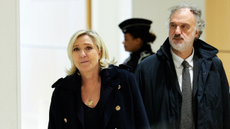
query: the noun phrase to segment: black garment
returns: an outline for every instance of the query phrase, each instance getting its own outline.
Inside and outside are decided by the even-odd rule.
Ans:
[[[117,66],[111,65],[108,69],[104,69],[100,71],[101,81],[101,87],[102,91],[99,102],[99,118],[97,118],[101,120],[101,129],[149,129],[149,123],[138,86],[134,75],[125,69],[131,69],[127,66],[123,65]],[[52,98],[50,106],[49,121],[48,129],[85,129],[84,114],[83,103],[81,97],[81,77],[77,73],[60,79],[51,87],[55,87],[55,90],[53,92]]]
[[[95,108],[91,108],[84,104],[83,103],[84,111],[84,115],[85,129],[101,129],[101,122],[99,118],[100,118],[99,115],[99,107],[100,101],[99,101]]]
[[[218,52],[218,50],[203,41],[198,39],[199,40],[194,41],[194,57],[193,61],[194,65],[193,76],[193,92],[192,96],[193,100],[192,104],[193,108],[193,113],[195,125],[195,129],[230,129],[230,110],[229,87],[228,81],[221,61],[216,55]],[[169,40],[167,39],[161,47],[156,54],[150,56],[141,62],[138,66],[135,73],[140,89],[143,99],[150,124],[151,128],[156,129],[179,129],[181,112],[181,106],[182,98],[176,73],[171,53],[170,48]]]
[[[145,45],[137,51],[130,54],[130,56],[125,60],[123,64],[125,64],[131,66],[133,69],[133,73],[134,73],[137,66],[142,60],[151,55],[155,53],[153,53],[151,47],[150,45],[145,43]]]
[[[83,103],[84,117],[85,129],[102,129],[102,125],[103,115],[100,113],[103,112],[105,104],[106,104],[106,101],[103,101],[103,94],[106,94],[106,87],[102,86],[101,88],[101,92],[100,95],[101,93],[100,99],[97,104],[94,108],[91,108],[86,105],[82,102]]]

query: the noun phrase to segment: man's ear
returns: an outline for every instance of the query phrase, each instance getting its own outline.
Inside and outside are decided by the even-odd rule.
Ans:
[[[197,38],[198,37],[200,32],[198,31],[196,31],[195,34],[195,38]]]

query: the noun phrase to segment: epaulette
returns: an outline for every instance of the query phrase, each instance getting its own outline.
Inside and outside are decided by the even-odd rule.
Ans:
[[[55,88],[58,84],[62,83],[64,79],[62,78],[58,79],[52,86],[52,88]]]
[[[132,72],[133,71],[132,67],[127,65],[121,64],[120,63],[119,68],[129,70],[127,71]]]

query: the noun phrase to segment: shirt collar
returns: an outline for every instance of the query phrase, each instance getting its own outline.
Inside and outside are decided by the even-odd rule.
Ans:
[[[172,50],[172,48],[170,48],[171,53],[175,67],[177,68],[181,67],[182,63],[184,60],[184,59],[175,54]],[[193,66],[193,61],[194,53],[194,49],[193,47],[193,52],[192,53],[189,57],[185,59],[189,64],[192,68]]]

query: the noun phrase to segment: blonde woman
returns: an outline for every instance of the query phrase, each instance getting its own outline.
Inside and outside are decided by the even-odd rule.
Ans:
[[[74,34],[70,40],[68,47],[68,55],[71,62],[72,66],[67,72],[68,76],[60,79],[51,86],[55,89],[52,96],[50,108],[49,122],[48,129],[116,129],[137,129],[150,128],[145,110],[137,84],[134,75],[128,71],[130,67],[123,65],[117,66],[113,65],[114,61],[110,62],[107,49],[102,40],[96,32],[87,30],[80,30]]]

